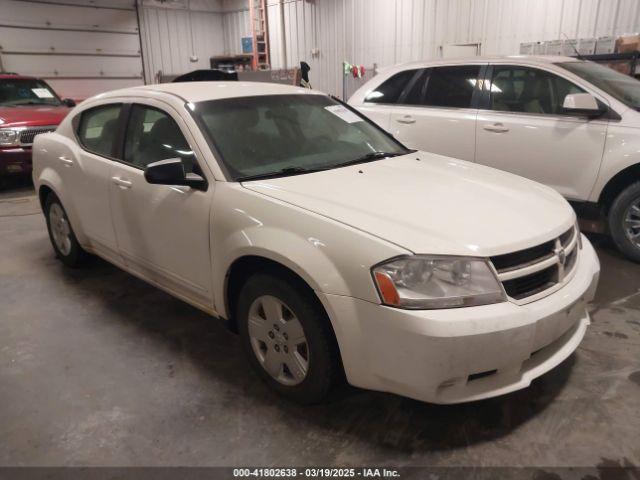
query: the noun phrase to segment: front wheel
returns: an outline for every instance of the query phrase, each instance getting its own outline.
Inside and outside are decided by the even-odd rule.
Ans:
[[[617,196],[612,205],[608,215],[609,227],[612,237],[618,249],[628,257],[636,262],[640,262],[640,182],[636,182],[625,189]]]
[[[45,202],[45,216],[50,239],[57,257],[66,265],[72,267],[78,267],[85,259],[86,253],[79,244],[70,223],[65,210],[57,196],[50,192]]]
[[[237,307],[238,327],[244,349],[250,363],[254,369],[272,389],[290,399],[303,404],[319,403],[325,399],[339,376],[338,350],[327,316],[321,306],[303,286],[284,275],[262,273],[251,276],[240,291]]]

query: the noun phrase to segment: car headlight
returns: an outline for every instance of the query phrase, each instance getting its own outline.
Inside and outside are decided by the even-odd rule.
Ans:
[[[479,258],[466,257],[416,255],[392,259],[372,268],[372,275],[383,303],[390,306],[408,309],[430,309],[451,308],[491,304],[506,301],[506,294],[487,260]]]
[[[20,141],[20,130],[11,128],[0,128],[0,146],[14,146],[19,145]]]

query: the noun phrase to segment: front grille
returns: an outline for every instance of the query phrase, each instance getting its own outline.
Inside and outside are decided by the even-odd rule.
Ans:
[[[43,127],[26,128],[22,131],[20,135],[20,143],[22,146],[31,145],[33,144],[34,139],[38,134],[51,132],[56,130],[57,126],[45,126]]]
[[[531,263],[535,263],[545,258],[553,257],[554,245],[555,241],[550,241],[531,248],[493,257],[491,259],[495,268],[500,272],[503,272],[519,268]]]
[[[503,285],[507,294],[511,297],[518,300],[537,294],[551,287],[557,283],[557,279],[558,267],[556,265],[531,274],[504,281]]]
[[[577,237],[579,233],[576,227],[572,227],[557,238],[527,249],[491,257],[491,261],[506,292],[509,297],[516,300],[525,300],[548,290],[564,282],[568,274],[574,269],[577,260],[578,244]]]

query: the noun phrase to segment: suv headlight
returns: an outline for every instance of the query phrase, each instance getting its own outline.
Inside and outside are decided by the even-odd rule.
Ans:
[[[390,306],[408,309],[437,309],[484,305],[506,301],[506,294],[487,260],[479,258],[468,257],[416,255],[392,259],[372,268],[372,275],[383,303]]]
[[[0,146],[15,146],[19,145],[20,141],[20,130],[11,128],[0,128]]]

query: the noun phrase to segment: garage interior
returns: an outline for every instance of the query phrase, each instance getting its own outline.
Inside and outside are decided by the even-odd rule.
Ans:
[[[557,467],[591,467],[597,472],[612,467],[639,467],[640,463],[640,268],[617,251],[594,219],[582,217],[581,225],[596,248],[602,269],[595,300],[589,307],[592,322],[578,350],[557,368],[535,380],[529,388],[492,399],[457,405],[432,405],[394,395],[342,386],[325,405],[299,406],[277,396],[250,370],[237,337],[220,321],[95,257],[88,268],[68,269],[55,259],[38,199],[28,175],[2,179],[0,197],[0,466],[396,466],[535,467],[540,472]],[[618,36],[640,32],[640,0],[169,0],[75,0],[53,1],[0,0],[0,70],[43,78],[63,97],[79,102],[101,92],[138,85],[160,83],[195,70],[235,66],[241,80],[294,83],[301,61],[309,64],[311,87],[345,99],[375,74],[377,68],[409,61],[475,55],[546,53],[535,49],[566,39],[592,40],[592,53]],[[265,55],[252,52],[258,40],[268,47]],[[263,28],[251,22],[264,14]]]

